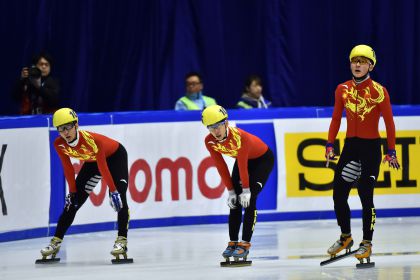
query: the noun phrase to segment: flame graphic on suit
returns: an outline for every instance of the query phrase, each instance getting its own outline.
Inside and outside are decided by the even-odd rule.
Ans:
[[[344,103],[345,108],[349,110],[352,114],[352,118],[355,115],[361,119],[361,121],[365,121],[366,114],[368,114],[380,103],[384,101],[385,96],[383,88],[381,85],[374,81],[371,82],[373,86],[379,94],[377,98],[372,98],[369,87],[364,88],[362,93],[359,93],[358,90],[353,87],[349,89],[344,89],[342,96]]]
[[[98,150],[98,148],[91,134],[86,131],[80,130],[80,137],[84,138],[89,147],[87,147],[83,144],[77,149],[73,149],[71,146],[63,147],[63,152],[70,157],[85,161],[88,160],[96,161],[96,157]]]

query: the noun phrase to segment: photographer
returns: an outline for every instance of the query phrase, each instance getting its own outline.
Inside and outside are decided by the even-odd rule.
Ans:
[[[58,106],[58,99],[60,91],[59,81],[50,76],[52,64],[52,59],[50,55],[46,53],[40,53],[34,57],[32,61],[33,65],[30,67],[23,67],[21,71],[21,75],[20,79],[17,83],[13,92],[13,96],[16,101],[20,103],[20,114],[24,115],[35,114],[44,114],[53,113]]]

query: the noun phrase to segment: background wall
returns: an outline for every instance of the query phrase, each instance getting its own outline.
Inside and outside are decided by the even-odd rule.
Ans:
[[[204,79],[205,93],[216,98],[224,107],[232,107],[240,96],[245,76],[256,72],[262,76],[265,84],[264,93],[278,106],[332,106],[334,89],[338,83],[350,78],[348,55],[354,45],[364,43],[370,45],[376,50],[378,61],[373,77],[389,89],[393,104],[420,104],[420,96],[416,90],[420,85],[419,73],[420,57],[420,2],[415,0],[398,1],[394,0],[269,0],[265,1],[253,0],[158,0],[154,1],[114,0],[65,1],[45,0],[0,0],[0,29],[2,61],[0,72],[0,91],[2,95],[0,114],[15,114],[18,108],[9,96],[13,84],[19,76],[21,67],[29,65],[33,54],[43,49],[48,49],[55,59],[53,74],[59,77],[62,83],[61,106],[69,106],[80,112],[143,110],[161,110],[172,109],[176,100],[184,94],[184,74],[192,70],[201,72]]]

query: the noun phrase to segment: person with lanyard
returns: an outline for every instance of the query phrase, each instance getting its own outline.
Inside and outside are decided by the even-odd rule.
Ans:
[[[203,95],[202,90],[203,92],[203,86],[202,79],[199,73],[195,72],[191,72],[186,75],[185,80],[186,91],[186,95],[177,100],[175,106],[175,110],[179,111],[192,110],[202,110],[207,107],[211,105],[215,105],[217,104],[215,99],[208,96]]]
[[[254,109],[252,108],[266,109],[271,107],[271,101],[264,98],[262,93],[263,89],[262,81],[260,77],[256,75],[251,75],[246,80],[243,93],[240,99],[236,104],[236,108],[241,109]]]

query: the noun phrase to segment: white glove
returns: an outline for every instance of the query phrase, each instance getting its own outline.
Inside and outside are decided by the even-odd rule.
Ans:
[[[243,188],[242,192],[239,196],[239,201],[242,206],[242,207],[247,208],[250,204],[251,193],[249,188]]]
[[[227,205],[228,205],[230,209],[234,209],[238,206],[236,206],[237,200],[237,196],[235,192],[235,190],[229,190],[229,196],[227,200]]]
[[[110,201],[110,204],[113,209],[117,212],[119,212],[121,210],[122,206],[122,202],[121,197],[118,191],[116,191],[111,193],[110,193],[109,197]]]

